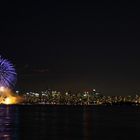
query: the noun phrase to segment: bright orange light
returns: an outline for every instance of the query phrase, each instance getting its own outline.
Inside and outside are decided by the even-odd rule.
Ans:
[[[6,105],[12,104],[16,104],[17,103],[16,98],[17,97],[15,97],[10,96],[6,98],[2,103],[3,104],[8,104]]]
[[[6,104],[7,105],[12,104],[16,104],[20,102],[21,102],[22,98],[21,100],[21,97],[20,97],[15,94],[9,89],[4,87],[0,87],[0,104]]]
[[[4,102],[4,104],[10,104],[11,103],[11,99],[10,98],[6,98]]]

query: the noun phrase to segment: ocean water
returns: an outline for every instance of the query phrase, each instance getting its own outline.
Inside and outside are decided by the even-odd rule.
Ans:
[[[134,106],[59,106],[37,105],[24,105],[20,106],[0,106],[0,140],[125,140],[140,139],[140,107]]]

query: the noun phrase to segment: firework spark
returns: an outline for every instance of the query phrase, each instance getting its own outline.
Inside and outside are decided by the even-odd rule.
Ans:
[[[13,67],[12,63],[10,63],[7,59],[3,59],[0,55],[0,87],[13,88],[15,86],[17,78],[17,76],[14,66]]]

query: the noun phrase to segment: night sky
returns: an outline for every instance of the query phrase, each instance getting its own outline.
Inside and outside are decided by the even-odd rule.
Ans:
[[[11,2],[1,4],[0,13],[1,16],[0,21],[0,55],[14,63],[18,74],[18,81],[16,87],[17,89],[26,90],[32,89],[33,90],[38,90],[50,88],[60,90],[60,91],[71,90],[75,92],[89,90],[94,88],[98,91],[105,95],[132,95],[140,93],[140,24],[139,3],[125,3],[121,2],[115,3],[103,1],[88,3],[83,2],[79,3],[71,3],[64,1],[60,3],[55,1],[47,3],[46,1],[34,1],[22,2]]]

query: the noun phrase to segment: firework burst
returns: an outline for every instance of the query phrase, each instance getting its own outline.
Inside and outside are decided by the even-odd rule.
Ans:
[[[7,59],[3,59],[0,55],[0,87],[13,88],[15,86],[17,78],[17,75],[14,67],[11,62],[10,63]]]

